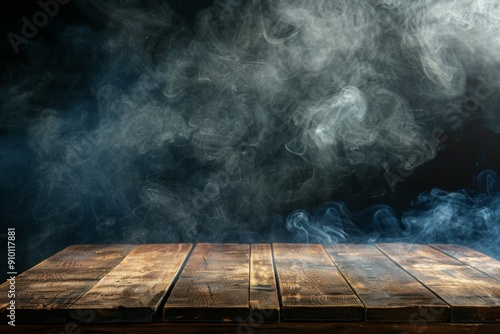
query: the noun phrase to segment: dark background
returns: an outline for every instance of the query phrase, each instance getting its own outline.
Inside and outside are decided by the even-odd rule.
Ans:
[[[27,142],[27,129],[42,108],[55,106],[61,109],[77,100],[92,101],[92,74],[104,70],[98,62],[93,61],[99,56],[100,34],[105,35],[106,27],[102,21],[84,12],[72,2],[62,6],[58,14],[49,21],[29,43],[21,46],[18,55],[14,52],[6,37],[9,32],[20,32],[23,16],[29,17],[40,8],[36,1],[8,1],[1,4],[0,81],[0,89],[6,91],[27,72],[34,74],[31,81],[9,95],[28,93],[27,105],[21,110],[2,103],[0,107],[0,144],[2,148],[0,186],[1,233],[5,233],[8,226],[17,228],[18,270],[25,269],[69,244],[81,242],[100,242],[92,236],[92,231],[76,228],[74,234],[62,236],[46,242],[52,242],[53,246],[28,251],[27,237],[37,232],[32,213],[32,187],[37,181],[33,171],[36,167],[37,161]],[[397,185],[394,192],[388,190],[383,197],[346,200],[347,207],[353,212],[374,204],[388,204],[398,213],[410,207],[410,202],[421,193],[437,187],[449,191],[472,188],[474,176],[486,169],[500,171],[499,145],[500,135],[486,129],[480,121],[474,121],[466,124],[460,135],[450,136],[435,159],[416,169],[413,174]],[[83,26],[94,31],[97,37],[92,43],[67,45],[63,43],[59,35],[63,28],[72,25]],[[170,5],[185,22],[192,25],[198,12],[212,3],[207,0],[188,0],[178,1],[170,0]],[[49,91],[45,88],[38,90],[42,83],[54,75],[73,76],[73,83],[70,87],[54,84]],[[51,45],[55,50],[66,52],[38,53],[40,43]],[[305,201],[303,208],[312,210],[321,204],[313,200]],[[4,255],[7,241],[2,235],[0,246]],[[63,64],[64,73],[57,73],[58,64]],[[288,212],[278,212],[284,216]]]

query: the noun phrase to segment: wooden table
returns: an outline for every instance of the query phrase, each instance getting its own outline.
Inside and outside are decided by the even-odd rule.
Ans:
[[[63,250],[16,277],[15,287],[16,327],[7,326],[9,281],[0,286],[0,310],[3,322],[0,326],[1,333],[108,333],[120,331],[128,333],[177,333],[181,332],[220,333],[251,333],[255,332],[294,333],[500,333],[500,262],[476,251],[457,245],[426,245],[397,243],[372,245],[360,244],[319,245],[315,244],[201,244],[185,244],[107,245],[74,245]]]

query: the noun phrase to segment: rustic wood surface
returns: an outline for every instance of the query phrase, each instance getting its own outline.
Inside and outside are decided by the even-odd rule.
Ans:
[[[249,303],[249,278],[250,246],[246,244],[198,244],[191,255],[165,304],[164,311],[164,320],[169,321],[246,321],[250,314]]]
[[[16,277],[16,328],[0,324],[0,332],[105,333],[119,331],[130,333],[234,332],[319,333],[500,333],[500,283],[498,279],[498,261],[462,246],[452,245],[380,244],[374,246],[345,244],[328,246],[295,244],[198,244],[193,251],[188,244],[159,244],[155,245],[79,245],[69,247]],[[0,310],[6,324],[8,282],[0,286]]]
[[[496,280],[473,268],[427,245],[409,244],[397,244],[376,244],[379,248],[397,263],[451,306],[451,320],[455,322],[494,322],[500,320],[500,286]]]
[[[70,318],[82,322],[151,322],[157,310],[185,260],[192,246],[191,244],[149,244],[138,246],[133,250],[115,267],[103,278],[99,281],[70,307],[69,314]]]
[[[273,251],[281,294],[283,320],[323,320],[348,321],[364,321],[364,310],[363,305],[332,262],[321,245],[273,244]]]
[[[500,281],[500,261],[492,258],[484,254],[469,248],[459,245],[437,244],[430,245],[431,246],[456,259]]]
[[[251,314],[250,318],[255,322],[278,322],[280,318],[280,309],[272,255],[271,246],[267,244],[252,244],[251,249],[250,276],[250,308]]]
[[[102,277],[120,262],[135,246],[131,245],[75,245],[67,248],[40,263],[31,269],[21,274],[16,277],[16,321],[24,323],[39,323],[64,322],[67,318],[67,309],[94,285]],[[4,283],[0,288],[0,310],[2,314],[2,318],[6,319],[7,295],[8,283]]]
[[[445,322],[450,320],[450,311],[449,306],[383,254],[374,245],[358,244],[341,244],[339,245],[325,246],[325,249],[365,306],[366,321],[391,322],[408,322],[420,318],[428,314],[433,316],[427,317],[426,322]]]

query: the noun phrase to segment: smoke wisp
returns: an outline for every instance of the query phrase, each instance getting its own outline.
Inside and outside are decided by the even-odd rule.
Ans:
[[[82,242],[268,241],[283,240],[334,242],[350,240],[374,241],[389,238],[426,242],[445,241],[499,244],[498,192],[492,190],[497,178],[488,172],[477,175],[481,190],[475,193],[432,190],[416,199],[411,209],[399,214],[388,207],[371,207],[352,214],[343,203],[378,198],[398,189],[402,180],[433,159],[446,147],[446,138],[462,138],[465,125],[477,120],[489,131],[500,132],[498,109],[500,81],[500,6],[494,0],[438,1],[362,0],[344,1],[218,0],[197,13],[193,21],[186,20],[165,0],[75,1],[75,6],[91,23],[53,24],[54,40],[38,37],[20,49],[28,64],[4,71],[1,99],[4,134],[0,142],[3,153],[14,158],[2,162],[2,187],[9,198],[9,218],[30,221],[27,243],[32,250],[72,240]],[[16,168],[29,176],[27,182],[15,181]]]

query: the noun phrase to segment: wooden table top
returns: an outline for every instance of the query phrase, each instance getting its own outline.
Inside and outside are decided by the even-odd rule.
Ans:
[[[457,245],[428,245],[397,243],[320,245],[316,244],[201,244],[102,245],[74,245],[63,250],[16,277],[15,289],[16,327],[6,325],[9,305],[8,292],[10,285],[8,281],[0,286],[0,309],[4,325],[0,325],[1,332],[65,332],[68,325],[95,333],[108,333],[119,328],[126,328],[128,332],[248,332],[260,331],[287,332],[369,332],[462,333],[500,333],[500,262],[479,252]]]

